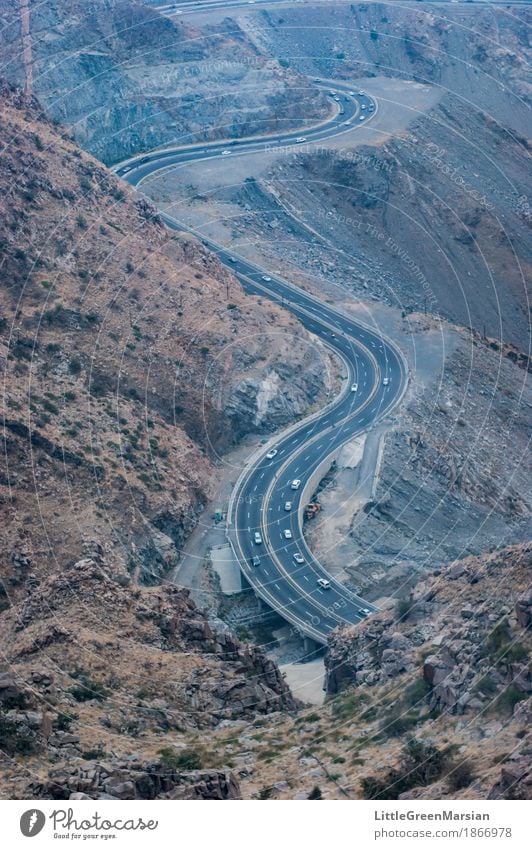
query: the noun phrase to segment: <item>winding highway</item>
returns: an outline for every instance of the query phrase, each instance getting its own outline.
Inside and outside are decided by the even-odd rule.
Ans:
[[[230,9],[251,9],[255,6],[262,7],[280,6],[287,5],[287,0],[181,0],[181,2],[157,5],[157,11],[171,17],[201,12],[218,11],[225,13]],[[473,5],[496,5],[499,0],[443,0],[449,4],[454,3]],[[311,6],[320,6],[330,2],[330,0],[292,0],[288,5],[303,4]],[[518,4],[527,4],[530,0],[513,0]],[[442,5],[442,0],[429,0],[428,2]],[[336,2],[343,2],[347,4],[351,0],[336,0]],[[406,0],[407,4],[413,4],[414,0]]]
[[[170,228],[193,233],[209,246],[240,280],[246,291],[276,300],[295,315],[309,331],[331,348],[342,362],[345,373],[342,392],[322,410],[284,432],[250,458],[234,488],[228,510],[227,535],[243,573],[254,592],[304,636],[324,645],[330,632],[342,623],[357,623],[376,609],[373,605],[353,593],[327,573],[306,545],[302,529],[303,512],[319,481],[343,445],[371,428],[398,405],[407,386],[407,364],[396,346],[376,329],[366,326],[279,277],[220,246],[163,212],[162,217]],[[139,188],[146,177],[167,168],[217,157],[243,155],[283,144],[295,146],[317,141],[346,132],[370,120],[378,106],[365,92],[352,92],[346,84],[314,81],[328,92],[335,107],[332,119],[313,127],[276,136],[207,143],[154,151],[115,165],[115,173]]]

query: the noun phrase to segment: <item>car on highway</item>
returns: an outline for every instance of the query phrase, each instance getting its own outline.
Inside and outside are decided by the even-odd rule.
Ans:
[[[349,126],[351,125],[351,121],[350,120],[346,120],[348,121],[343,122],[343,126]]]
[[[292,539],[292,533],[290,529],[285,529],[283,533],[284,538],[287,539]]]
[[[366,93],[362,90],[359,90],[358,92],[359,96],[362,96]]]
[[[334,100],[338,102],[340,101],[340,97],[338,96],[334,96]]]
[[[260,565],[260,557],[256,556],[253,556],[251,559],[251,565],[255,567],[261,566]]]
[[[390,378],[389,377],[385,377],[382,382],[384,386],[388,386],[390,382]]]
[[[301,484],[301,480],[297,479],[294,479],[291,483],[291,489],[293,490],[297,490],[300,488]]]
[[[351,386],[351,392],[355,393],[356,392],[358,391],[358,385],[357,383],[353,383]]]
[[[355,96],[356,94],[356,92],[355,91],[351,91],[348,93],[352,96]]]
[[[296,143],[303,143],[307,141],[306,137],[297,137],[296,139]]]
[[[299,564],[304,564],[305,560],[303,556],[298,552],[296,552],[293,556],[294,561]]]
[[[292,507],[292,502],[290,501],[286,501],[284,506],[284,510],[288,512],[289,511],[291,511]]]
[[[230,255],[229,260],[232,263],[236,263],[237,261],[236,257]]]
[[[266,282],[271,282],[272,278],[266,275],[262,275],[262,280]]]
[[[269,459],[273,459],[277,454],[279,449],[273,448],[266,454],[266,457]]]
[[[330,582],[327,580],[322,578],[318,578],[320,579],[317,579],[317,585],[322,589],[330,589]]]
[[[254,540],[255,544],[261,544],[262,542],[262,538],[260,533],[259,532],[255,532],[254,535]]]
[[[223,150],[221,153],[222,157],[223,156],[231,155],[231,151],[227,150]]]
[[[359,117],[359,121],[363,121],[365,120],[365,116],[363,115]]]

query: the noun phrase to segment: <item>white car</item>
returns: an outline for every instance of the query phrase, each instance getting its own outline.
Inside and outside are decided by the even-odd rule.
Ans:
[[[343,126],[349,126],[351,125],[351,121],[349,120],[344,122],[343,121]]]
[[[384,386],[388,386],[390,382],[390,378],[386,377],[385,377],[382,382]]]
[[[330,583],[328,580],[321,578],[317,579],[317,583],[320,588],[325,590],[330,588]]]
[[[237,261],[236,257],[232,256],[228,258],[229,259],[231,263],[236,263]]]
[[[292,539],[292,534],[291,530],[287,529],[285,529],[283,533],[284,538],[288,540],[291,539]]]
[[[307,141],[306,137],[297,137],[296,139],[296,143],[303,143]]]
[[[356,92],[355,91],[351,91],[348,93],[352,96],[355,96],[356,94]]]
[[[362,90],[359,90],[358,94],[360,95],[358,96],[362,96],[366,93]]]
[[[222,157],[223,156],[231,155],[231,151],[227,150],[223,150],[221,153]]]
[[[262,278],[263,281],[267,282],[271,282],[271,280],[272,278],[266,275],[263,275]]]
[[[259,532],[255,532],[254,535],[254,540],[255,544],[261,544],[262,542],[262,538],[260,533]]]
[[[353,383],[351,386],[351,392],[355,393],[356,392],[358,391],[358,385],[357,383]]]
[[[293,490],[297,490],[300,488],[301,484],[301,480],[297,479],[294,479],[291,484],[291,489]]]
[[[304,564],[305,560],[303,556],[298,552],[296,552],[293,556],[294,561],[299,564]]]
[[[284,510],[288,512],[291,511],[292,507],[292,502],[290,501],[286,501],[284,506]]]
[[[359,117],[359,121],[363,121],[365,120],[365,116],[363,115]]]
[[[266,454],[266,456],[268,459],[272,459],[277,455],[278,451],[277,449],[273,448]]]

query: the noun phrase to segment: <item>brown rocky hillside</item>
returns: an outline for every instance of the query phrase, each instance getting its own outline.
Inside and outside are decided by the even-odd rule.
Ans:
[[[185,237],[170,234],[149,205],[63,136],[43,117],[35,103],[2,86],[0,187],[1,201],[0,361],[3,373],[4,458],[0,475],[0,501],[4,528],[2,566],[4,606],[48,570],[61,569],[77,560],[84,536],[98,537],[118,567],[146,583],[156,581],[175,562],[179,549],[208,498],[218,454],[249,431],[266,432],[293,419],[322,397],[325,359],[298,324],[275,306],[244,295],[239,285],[203,247]]]
[[[192,25],[189,20],[167,17],[135,0],[58,0],[54,2],[29,1],[23,4],[0,0],[0,60],[4,76],[20,87],[30,85],[49,115],[68,126],[81,145],[106,163],[119,161],[133,154],[163,145],[189,143],[206,139],[238,137],[302,126],[308,120],[320,120],[330,111],[326,99],[314,90],[305,77],[285,67],[251,43],[236,21],[229,19],[218,27]],[[29,33],[22,51],[22,21],[25,14]]]

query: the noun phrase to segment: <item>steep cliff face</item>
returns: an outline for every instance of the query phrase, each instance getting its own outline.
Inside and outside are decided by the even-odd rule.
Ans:
[[[3,86],[0,136],[4,151],[0,166],[2,209],[0,228],[3,257],[0,296],[0,356],[4,374],[3,391],[5,464],[0,481],[4,527],[4,578],[8,595],[22,593],[33,571],[72,562],[88,529],[113,550],[115,558],[146,584],[155,581],[176,561],[180,548],[210,494],[214,471],[211,459],[248,432],[265,432],[288,421],[322,398],[325,360],[298,323],[274,306],[244,295],[237,281],[199,244],[166,231],[153,209],[52,127],[31,101]]]
[[[121,160],[134,153],[167,144],[182,144],[210,138],[239,137],[303,124],[305,120],[325,116],[328,109],[325,99],[312,90],[305,78],[283,68],[252,46],[233,20],[214,28],[197,29],[132,0],[62,0],[54,3],[28,2],[25,14],[29,28],[27,43],[31,60],[21,51],[25,20],[16,2],[0,0],[1,31],[0,46],[4,76],[21,86],[31,78],[32,89],[51,116],[69,127],[80,144],[105,163]]]

